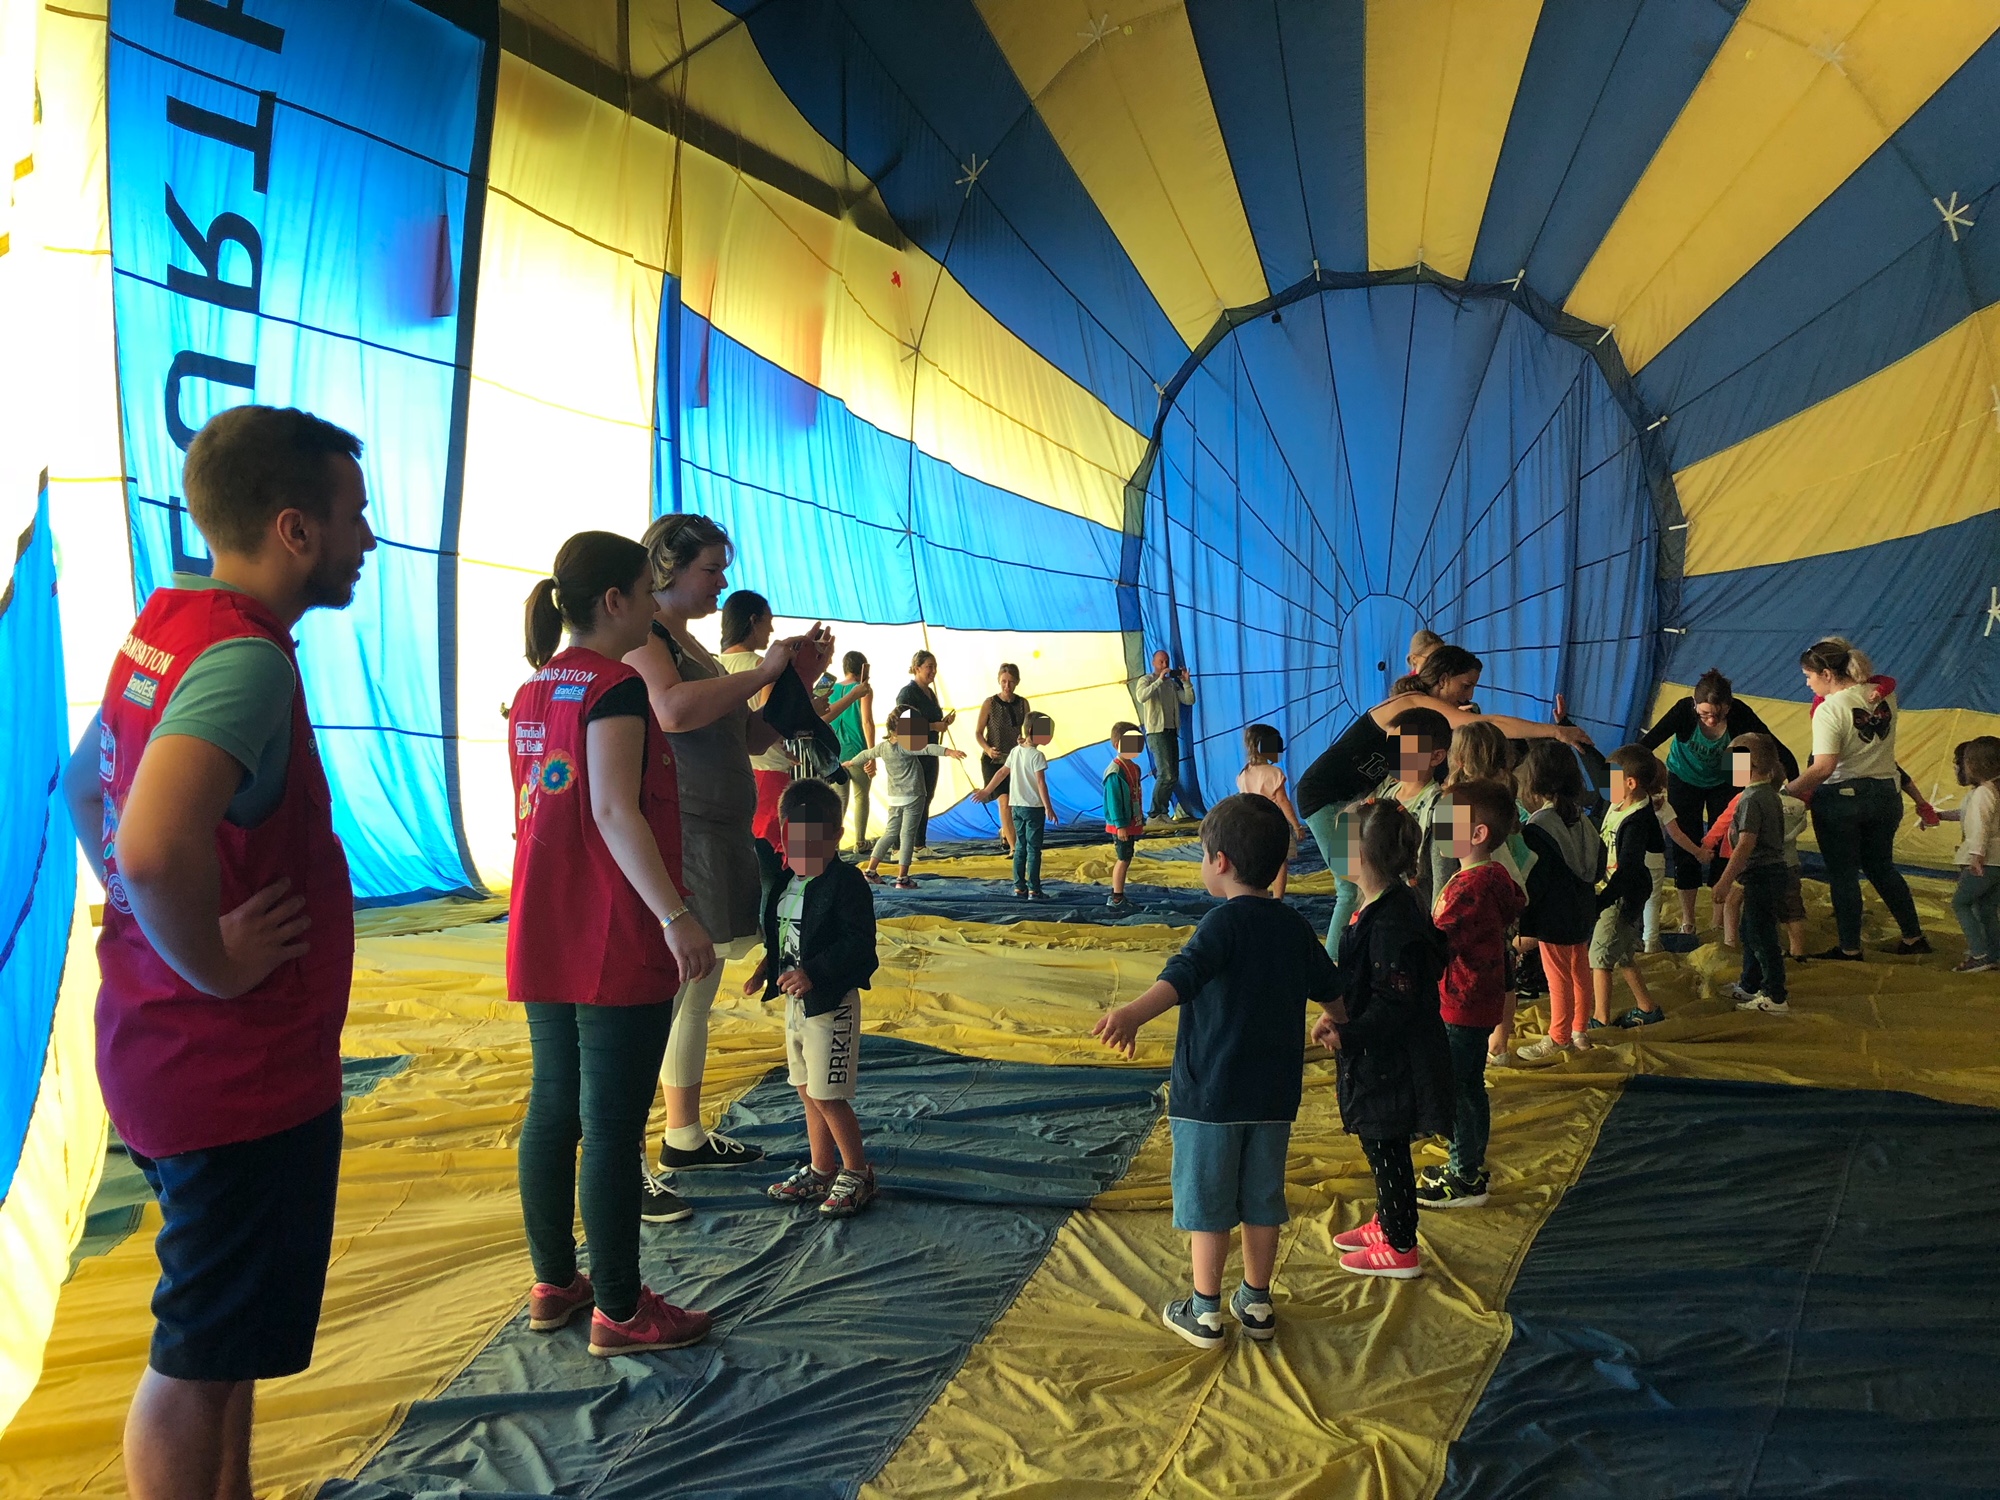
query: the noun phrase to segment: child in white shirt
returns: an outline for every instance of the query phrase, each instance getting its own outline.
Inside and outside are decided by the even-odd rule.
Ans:
[[[1047,757],[1043,749],[1053,737],[1053,720],[1048,714],[1032,711],[1024,722],[1023,740],[1010,750],[1005,764],[974,797],[987,802],[998,796],[1002,785],[1008,786],[1014,836],[1013,858],[1014,894],[1018,899],[1047,900],[1040,879],[1045,827],[1054,807],[1046,783]]]
[[[2000,971],[2000,737],[1982,736],[1958,746],[1958,781],[1972,789],[1955,816],[1962,826],[1961,841],[1954,859],[1961,872],[1952,906],[1967,939],[1967,954],[1953,972],[1968,973]]]

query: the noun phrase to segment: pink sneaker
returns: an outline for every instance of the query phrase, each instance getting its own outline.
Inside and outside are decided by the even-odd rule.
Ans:
[[[579,1272],[567,1288],[538,1282],[533,1286],[529,1301],[529,1326],[532,1331],[545,1332],[563,1328],[581,1312],[592,1307],[594,1295],[592,1284],[586,1276]]]
[[[1340,1264],[1343,1269],[1353,1273],[1397,1279],[1412,1279],[1421,1275],[1420,1253],[1414,1246],[1409,1251],[1400,1251],[1383,1241],[1369,1247],[1355,1250],[1341,1257]]]
[[[710,1314],[674,1307],[649,1289],[641,1287],[637,1311],[625,1322],[615,1322],[594,1310],[591,1323],[589,1353],[600,1358],[685,1347],[699,1342],[707,1336],[713,1321]]]
[[[1333,1240],[1334,1247],[1342,1251],[1361,1251],[1385,1243],[1378,1216],[1351,1230],[1335,1236]]]

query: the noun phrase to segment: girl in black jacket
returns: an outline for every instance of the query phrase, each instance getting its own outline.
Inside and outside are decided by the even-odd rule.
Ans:
[[[1562,1055],[1564,1049],[1585,1050],[1590,1045],[1586,1033],[1595,995],[1588,948],[1598,917],[1597,883],[1605,862],[1601,837],[1582,809],[1584,790],[1577,759],[1567,748],[1553,742],[1539,742],[1530,748],[1527,763],[1528,792],[1536,804],[1524,827],[1523,837],[1535,859],[1526,879],[1528,904],[1521,920],[1521,936],[1537,941],[1549,991],[1550,1021],[1548,1037],[1521,1048],[1519,1059],[1536,1063]]]
[[[1359,1138],[1378,1188],[1377,1217],[1335,1239],[1343,1269],[1359,1274],[1406,1279],[1419,1275],[1416,1184],[1410,1149],[1412,1137],[1452,1133],[1456,1115],[1449,1050],[1437,990],[1448,960],[1448,950],[1410,885],[1423,835],[1414,818],[1393,801],[1370,804],[1361,814],[1355,870],[1364,905],[1341,939],[1338,973],[1343,1019],[1321,1018],[1313,1038],[1338,1053],[1338,1099],[1345,1129]]]

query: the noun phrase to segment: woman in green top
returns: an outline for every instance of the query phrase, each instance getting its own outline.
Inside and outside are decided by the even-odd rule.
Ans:
[[[1648,751],[1672,739],[1667,756],[1667,799],[1683,832],[1697,844],[1735,796],[1729,747],[1738,736],[1749,733],[1769,734],[1776,744],[1788,778],[1797,776],[1795,757],[1747,704],[1734,699],[1731,682],[1713,667],[1699,678],[1691,695],[1676,702],[1638,741]],[[1720,862],[1706,865],[1677,844],[1669,851],[1681,906],[1681,932],[1695,933],[1696,892],[1704,883],[1712,886],[1723,870]]]
[[[860,651],[849,651],[843,656],[841,681],[830,691],[830,724],[838,740],[842,764],[853,761],[874,743],[875,733],[868,659]],[[877,769],[872,761],[863,766],[863,774],[852,776],[841,788],[844,821],[850,797],[856,810],[855,852],[862,855],[870,849],[867,833],[870,814],[870,782]]]
[[[1016,695],[1021,673],[1017,665],[1006,661],[998,669],[999,692],[987,698],[982,705],[974,735],[981,752],[982,785],[991,781],[1004,765],[1011,750],[1020,743],[1030,706],[1027,698]],[[1008,794],[1003,788],[998,797],[998,818],[1002,842],[1011,854],[1013,846],[1013,835]]]

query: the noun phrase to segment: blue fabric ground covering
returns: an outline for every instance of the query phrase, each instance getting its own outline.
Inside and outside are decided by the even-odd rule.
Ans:
[[[1894,1094],[1635,1076],[1610,1114],[1585,1171],[1535,1241],[1507,1300],[1514,1338],[1451,1455],[1439,1500],[1670,1496],[1963,1497],[2000,1495],[2000,1403],[1991,1374],[2000,1363],[2000,1284],[1994,1277],[2000,1210],[1978,1165],[2000,1159],[2000,1112]]]
[[[839,1224],[769,1202],[763,1190],[805,1155],[802,1108],[779,1072],[758,1085],[724,1118],[723,1129],[772,1153],[768,1169],[681,1174],[675,1186],[698,1210],[694,1221],[646,1230],[643,1255],[649,1283],[675,1300],[715,1312],[718,1329],[703,1347],[605,1362],[590,1357],[582,1324],[553,1335],[533,1335],[518,1316],[435,1401],[420,1403],[359,1479],[324,1486],[326,1500],[385,1500],[588,1493],[599,1500],[645,1497],[851,1496],[878,1469],[1036,1268],[1069,1212],[1118,1180],[1157,1117],[1164,1071],[1015,1064],[960,1057],[908,1042],[864,1036],[857,1108],[884,1186],[881,1198],[858,1219]]]

